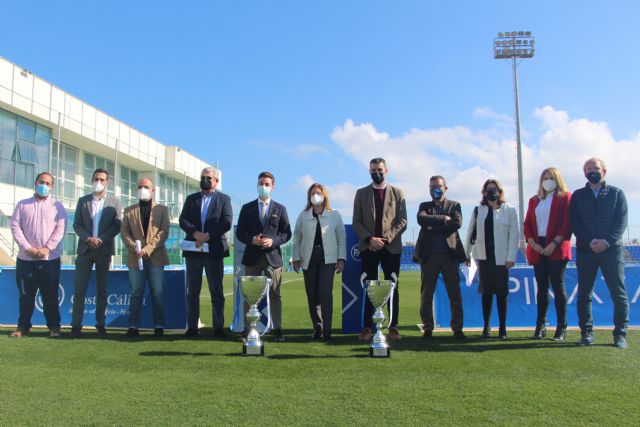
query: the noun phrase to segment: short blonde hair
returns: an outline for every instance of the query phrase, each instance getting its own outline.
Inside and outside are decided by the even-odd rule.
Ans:
[[[313,183],[307,191],[307,204],[305,210],[312,208],[311,198],[311,194],[314,189],[319,189],[323,196],[323,208],[329,211],[333,209],[330,206],[329,199],[329,195],[326,187],[319,183]]]
[[[540,199],[545,199],[546,195],[546,192],[542,186],[544,175],[548,173],[551,175],[556,182],[557,185],[555,190],[555,194],[559,197],[564,197],[568,193],[568,189],[566,184],[560,172],[557,168],[553,167],[545,168],[540,175],[538,192],[537,193]]]

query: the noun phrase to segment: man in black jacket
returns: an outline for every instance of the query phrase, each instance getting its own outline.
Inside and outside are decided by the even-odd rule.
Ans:
[[[230,196],[215,190],[219,180],[219,170],[208,166],[201,173],[200,192],[189,195],[185,201],[179,220],[180,227],[186,232],[185,240],[194,241],[196,247],[200,247],[206,242],[208,246],[209,252],[183,251],[186,263],[187,287],[187,330],[184,337],[194,337],[198,335],[198,327],[203,268],[207,277],[213,309],[213,317],[214,337],[219,338],[224,338],[224,304],[225,300],[223,290],[224,258],[229,256],[229,248],[226,234],[231,228],[233,216]]]
[[[450,325],[456,339],[464,339],[463,326],[463,307],[460,286],[459,264],[467,258],[458,231],[462,224],[461,205],[457,202],[446,198],[445,194],[448,189],[445,178],[438,175],[430,178],[429,187],[432,201],[421,203],[417,217],[418,223],[421,227],[415,249],[414,258],[421,266],[421,297],[420,312],[423,323],[423,337],[431,340],[434,327],[433,308],[433,299],[438,277],[441,272],[450,302],[451,312],[451,320]]]
[[[583,170],[588,182],[586,186],[575,191],[572,196],[570,204],[570,220],[573,233],[576,237],[576,262],[578,277],[578,294],[577,305],[581,339],[578,344],[585,346],[593,345],[593,320],[591,308],[592,294],[598,269],[600,268],[612,298],[614,306],[614,345],[619,348],[627,348],[626,334],[629,317],[629,302],[624,281],[624,270],[622,237],[627,225],[627,202],[622,190],[607,184],[604,179],[607,171],[604,161],[597,158],[591,158],[585,162]]]
[[[242,259],[246,275],[265,275],[270,267],[273,282],[269,291],[271,313],[274,330],[273,336],[275,342],[285,341],[282,332],[282,308],[280,290],[283,261],[280,246],[284,244],[290,239],[292,234],[286,208],[282,205],[272,200],[270,195],[275,186],[275,177],[269,172],[263,172],[259,174],[257,187],[258,199],[243,205],[238,220],[236,235],[239,240],[246,245]]]

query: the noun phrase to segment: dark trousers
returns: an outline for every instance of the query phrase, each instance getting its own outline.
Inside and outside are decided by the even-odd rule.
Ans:
[[[60,318],[58,298],[58,292],[60,273],[60,258],[52,260],[44,261],[25,261],[17,258],[16,271],[16,281],[19,292],[19,311],[18,328],[27,334],[32,326],[31,319],[36,303],[36,294],[39,289],[42,300],[42,307],[38,307],[43,311],[49,329],[58,329],[60,326]]]
[[[460,283],[459,262],[449,253],[430,253],[425,263],[421,264],[421,286],[420,313],[423,325],[425,331],[433,331],[434,327],[433,306],[433,298],[437,283],[438,278],[441,272],[450,303],[451,315],[450,326],[453,331],[462,331],[463,327],[463,308],[460,287]]]
[[[537,315],[536,326],[544,326],[547,322],[547,312],[550,299],[549,290],[551,284],[553,290],[557,319],[557,327],[562,328],[567,328],[566,319],[567,296],[564,282],[567,260],[552,260],[545,256],[540,255],[539,263],[534,265],[534,271],[537,284]]]
[[[212,258],[205,254],[198,254],[198,256],[185,258],[186,264],[187,294],[187,327],[193,329],[197,329],[200,315],[200,295],[202,284],[202,280],[203,268],[206,275],[212,303],[213,311],[212,315],[213,327],[217,329],[224,327],[224,304],[225,300],[223,288],[224,267],[223,258]]]
[[[360,253],[362,264],[362,271],[367,274],[366,280],[378,280],[378,266],[381,264],[385,280],[392,280],[392,274],[395,273],[399,278],[400,262],[401,254],[393,254],[388,251],[386,247],[378,251],[374,252],[369,250],[366,250]],[[399,312],[399,279],[393,294],[393,307],[390,327],[397,327]],[[369,299],[365,296],[365,302],[364,325],[370,328],[374,328],[372,317],[374,313],[375,309]]]
[[[335,273],[336,263],[325,264],[324,252],[322,246],[317,246],[313,249],[308,268],[303,271],[305,286],[308,302],[310,316],[314,330],[322,330],[325,336],[331,334],[333,306],[333,281]]]
[[[83,322],[84,312],[85,297],[93,267],[95,264],[96,278],[96,309],[95,313],[96,321],[96,326],[104,326],[106,319],[108,278],[111,256],[102,254],[97,251],[89,250],[82,254],[78,254],[76,261],[75,281],[73,301],[72,321],[71,322],[72,327],[81,327]]]
[[[578,276],[578,291],[577,306],[580,330],[584,333],[593,331],[593,319],[591,307],[593,290],[598,269],[600,268],[611,296],[614,307],[614,335],[626,335],[627,327],[629,320],[629,301],[624,281],[624,272],[623,251],[622,246],[610,248],[599,254],[589,251],[577,251],[576,264]]]
[[[273,325],[273,329],[278,330],[282,329],[282,306],[281,293],[282,267],[274,268],[269,265],[267,258],[263,254],[258,263],[252,266],[245,266],[245,274],[250,276],[255,275],[262,275],[269,276],[272,280],[271,286],[269,289],[269,297],[271,320]],[[249,307],[245,300],[244,307],[245,317]],[[245,331],[247,328],[247,324],[245,321]]]

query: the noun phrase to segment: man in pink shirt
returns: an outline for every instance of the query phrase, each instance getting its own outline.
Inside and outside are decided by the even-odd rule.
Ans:
[[[11,337],[21,337],[29,333],[31,326],[31,319],[35,304],[36,293],[39,289],[43,300],[44,315],[52,338],[60,338],[60,317],[58,301],[58,292],[60,269],[61,243],[65,232],[67,217],[63,204],[49,196],[54,182],[53,176],[48,172],[42,172],[36,178],[34,196],[20,201],[16,206],[11,221],[12,234],[19,247],[16,269],[16,280],[19,293],[19,316],[17,329],[11,333]]]

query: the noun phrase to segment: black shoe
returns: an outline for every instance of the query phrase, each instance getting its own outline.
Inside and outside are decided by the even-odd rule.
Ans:
[[[538,325],[536,327],[532,338],[535,339],[542,339],[542,338],[546,337],[547,330],[546,329],[546,325]]]
[[[332,340],[332,335],[331,331],[325,331],[323,334],[323,338],[325,342],[328,342]]]
[[[282,329],[274,329],[273,332],[273,341],[276,342],[284,342],[285,340],[282,333]]]
[[[240,340],[244,342],[247,339],[249,331],[245,328],[241,334],[241,336]]]
[[[70,334],[70,337],[73,338],[80,338],[82,334],[82,327],[72,327]]]
[[[197,328],[188,328],[184,334],[183,333],[183,337],[188,338],[194,338],[198,336],[198,332]]]
[[[453,335],[455,339],[460,340],[466,340],[467,337],[466,336],[463,332],[464,331],[460,330],[458,331],[454,331],[454,333]]]
[[[130,338],[134,338],[139,336],[139,330],[136,328],[128,328],[127,333],[126,331],[125,337]]]
[[[623,349],[627,349],[628,345],[626,340],[626,336],[622,335],[614,335],[614,345],[616,348]]]
[[[163,337],[164,333],[164,329],[159,327],[154,329],[154,337],[161,338],[159,337]]]
[[[504,340],[508,339],[507,338],[507,333],[506,328],[502,327],[499,330],[499,339]]]
[[[223,328],[215,328],[214,331],[214,337],[217,339],[224,339],[227,337],[225,332]]]
[[[433,332],[428,330],[425,330],[423,333],[422,338],[425,340],[429,341],[433,339]]]
[[[553,338],[551,338],[555,341],[563,341],[566,337],[566,328],[558,327],[557,327]]]
[[[97,333],[99,337],[103,338],[107,337],[107,331],[104,325],[97,325],[96,327]]]
[[[314,340],[318,340],[322,338],[322,333],[320,328],[314,328],[314,330],[311,336],[311,339]]]
[[[581,334],[581,338],[578,342],[579,347],[580,346],[589,346],[593,345],[594,339],[593,333],[591,332],[582,332]]]
[[[490,338],[491,336],[491,330],[490,326],[485,326],[481,335],[481,338],[486,339]]]

